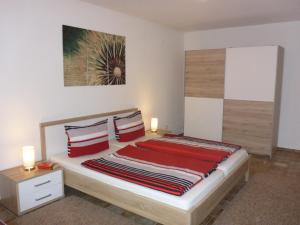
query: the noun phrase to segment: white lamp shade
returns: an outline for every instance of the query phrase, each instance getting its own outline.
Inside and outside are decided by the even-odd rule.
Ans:
[[[34,168],[35,162],[35,150],[33,146],[24,146],[22,149],[23,161],[23,165],[26,170],[29,170]]]
[[[156,132],[158,128],[158,118],[152,118],[151,121],[151,130],[152,132]]]

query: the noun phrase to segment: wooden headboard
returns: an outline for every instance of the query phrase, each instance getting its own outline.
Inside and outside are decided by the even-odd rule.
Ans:
[[[42,160],[46,160],[47,156],[46,141],[46,128],[52,126],[62,125],[63,124],[76,122],[81,121],[94,119],[98,118],[105,117],[113,116],[121,114],[133,112],[138,110],[138,108],[130,108],[132,109],[127,109],[116,111],[106,112],[98,114],[89,115],[62,119],[53,121],[49,121],[40,123],[40,134],[41,150]]]

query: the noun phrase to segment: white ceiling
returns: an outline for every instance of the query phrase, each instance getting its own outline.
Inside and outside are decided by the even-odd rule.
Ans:
[[[262,24],[287,21],[300,20],[300,0],[83,0],[83,1],[99,5],[111,9],[123,12],[127,14],[132,15],[151,21],[176,28],[182,30],[189,31],[194,30],[219,28]]]

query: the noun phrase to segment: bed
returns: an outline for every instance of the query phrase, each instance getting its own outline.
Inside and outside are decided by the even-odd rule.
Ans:
[[[181,197],[176,196],[165,193],[158,191],[139,185],[124,181],[83,167],[82,168],[81,163],[89,159],[98,158],[111,152],[113,152],[119,149],[119,147],[111,146],[109,150],[93,155],[85,156],[77,158],[70,158],[64,153],[52,156],[50,159],[54,162],[57,163],[66,169],[96,180],[120,189],[131,192],[137,195],[157,201],[163,204],[163,203],[173,207],[176,207],[183,210],[188,210],[194,206],[198,202],[204,199],[206,195],[212,191],[211,187],[215,187],[220,184],[224,179],[224,175],[221,170],[217,170],[213,172],[210,176],[202,181]]]
[[[96,172],[81,166],[81,162],[91,159],[97,158],[102,155],[114,152],[128,144],[134,144],[134,142],[126,143],[121,143],[111,139],[109,149],[98,154],[73,158],[69,158],[65,152],[57,154],[47,154],[46,145],[46,127],[59,125],[74,122],[96,118],[107,117],[135,111],[137,109],[130,109],[119,111],[82,117],[70,118],[70,119],[41,123],[41,143],[43,156],[49,158],[64,168],[64,175],[65,185],[69,186],[95,197],[162,224],[169,225],[199,225],[211,211],[234,186],[242,179],[248,179],[248,154],[243,149],[236,152],[225,161],[221,163],[213,173],[182,196],[180,197],[171,195],[135,184],[131,183]],[[153,135],[142,137],[140,140],[146,140],[153,137]]]

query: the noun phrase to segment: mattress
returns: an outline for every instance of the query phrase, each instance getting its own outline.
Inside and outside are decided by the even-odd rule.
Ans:
[[[218,165],[218,169],[223,171],[225,176],[229,176],[230,175],[241,165],[249,158],[247,151],[244,149],[240,149],[234,153],[224,161]]]
[[[223,162],[219,164],[217,169],[221,170],[223,171],[225,176],[228,176],[243,163],[249,158],[247,151],[244,149],[240,149],[234,153],[227,159]],[[149,139],[157,138],[159,136],[154,134],[149,134],[147,135],[139,138],[132,141],[126,142],[119,142],[116,140],[110,140],[110,145],[112,146],[116,146],[121,148],[126,146],[130,144],[130,145],[134,145],[135,142],[141,141],[145,141]]]
[[[67,153],[59,154],[51,156],[51,161],[57,163],[64,168],[80,174],[102,182],[121,189],[126,190],[141,196],[152,199],[177,208],[184,210],[188,210],[197,204],[205,200],[207,195],[211,193],[220,186],[223,182],[225,178],[223,171],[218,169],[190,190],[181,196],[176,196],[165,193],[142,186],[125,181],[100,173],[81,166],[81,163],[87,160],[101,157],[102,155],[111,153],[119,149],[121,147],[111,145],[110,149],[97,154],[85,156],[74,158],[69,158]]]

